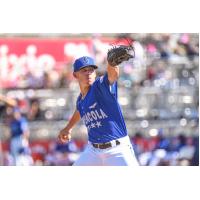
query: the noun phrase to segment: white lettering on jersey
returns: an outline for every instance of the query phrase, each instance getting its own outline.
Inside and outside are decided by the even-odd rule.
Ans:
[[[99,114],[96,109],[95,112],[98,118],[101,119],[102,119],[102,116],[100,115]]]
[[[92,114],[93,119],[97,120],[97,117],[95,112],[93,111],[91,111],[91,116]]]
[[[94,122],[93,121],[102,120],[103,119],[108,118],[108,117],[102,109],[98,109],[100,110],[95,110],[88,112],[82,117],[86,125],[88,125],[90,122],[93,122],[93,124],[93,126],[91,123],[89,127],[91,128],[92,125],[92,128],[95,128],[95,122]],[[101,125],[100,121],[99,123],[96,122],[97,123],[96,126],[96,127],[100,127]]]
[[[93,121],[93,117],[92,119],[91,115],[89,111],[87,114],[89,121]]]
[[[102,111],[104,110],[100,109],[101,114],[103,118],[103,119],[109,117]]]

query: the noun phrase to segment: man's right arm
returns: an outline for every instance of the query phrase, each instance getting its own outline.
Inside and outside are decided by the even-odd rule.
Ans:
[[[66,127],[60,131],[60,132],[58,136],[58,137],[60,141],[60,142],[64,143],[69,141],[71,137],[71,134],[70,136],[72,128],[79,122],[81,118],[80,114],[78,110],[76,110],[71,118],[68,123]]]

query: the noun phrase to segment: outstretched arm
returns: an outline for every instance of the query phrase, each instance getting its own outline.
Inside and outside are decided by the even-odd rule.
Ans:
[[[119,76],[119,67],[118,66],[114,66],[114,67],[110,65],[109,66],[109,62],[107,66],[108,79],[110,83],[111,84],[112,84],[116,81],[118,80]]]
[[[134,50],[133,46],[129,45],[130,46],[120,45],[118,46],[112,47],[109,51],[108,49],[107,58],[108,64],[107,69],[108,75],[108,79],[111,85],[112,84],[119,78],[119,66],[122,62],[127,61],[132,58],[134,58],[134,56],[130,53],[133,52],[134,54]]]
[[[71,136],[70,133],[71,135],[71,131],[72,129],[80,120],[81,119],[80,114],[78,110],[76,110],[71,118],[65,128],[61,130],[58,136],[59,141],[62,143],[68,142],[70,140]]]

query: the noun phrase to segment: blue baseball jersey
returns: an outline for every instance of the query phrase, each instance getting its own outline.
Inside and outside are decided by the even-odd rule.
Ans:
[[[117,81],[110,86],[107,72],[104,76],[98,77],[90,88],[86,96],[83,99],[81,93],[79,96],[76,103],[77,110],[79,111],[82,118],[88,130],[88,140],[93,143],[103,143],[123,137],[127,135],[127,131],[121,109],[117,100]]]
[[[28,129],[28,125],[27,120],[23,117],[19,118],[21,119],[16,120],[16,119],[11,121],[10,126],[11,132],[11,136],[12,138],[22,135],[24,132],[25,131],[29,130]]]

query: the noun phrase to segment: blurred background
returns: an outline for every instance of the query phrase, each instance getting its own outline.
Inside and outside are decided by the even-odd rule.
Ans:
[[[62,145],[58,143],[57,138],[59,131],[63,128],[74,111],[76,99],[79,94],[79,87],[72,73],[72,65],[75,58],[86,55],[93,57],[99,66],[98,75],[105,73],[107,52],[112,44],[127,44],[127,39],[132,43],[135,49],[135,59],[129,61],[122,64],[120,69],[121,73],[118,83],[119,89],[119,102],[122,108],[130,138],[140,165],[147,166],[199,166],[199,33],[138,33],[118,34],[114,33],[106,34],[77,34],[0,34],[0,165],[34,165],[71,166],[84,149],[87,142],[87,133],[82,121],[75,127],[72,133],[73,140],[69,143]]]

